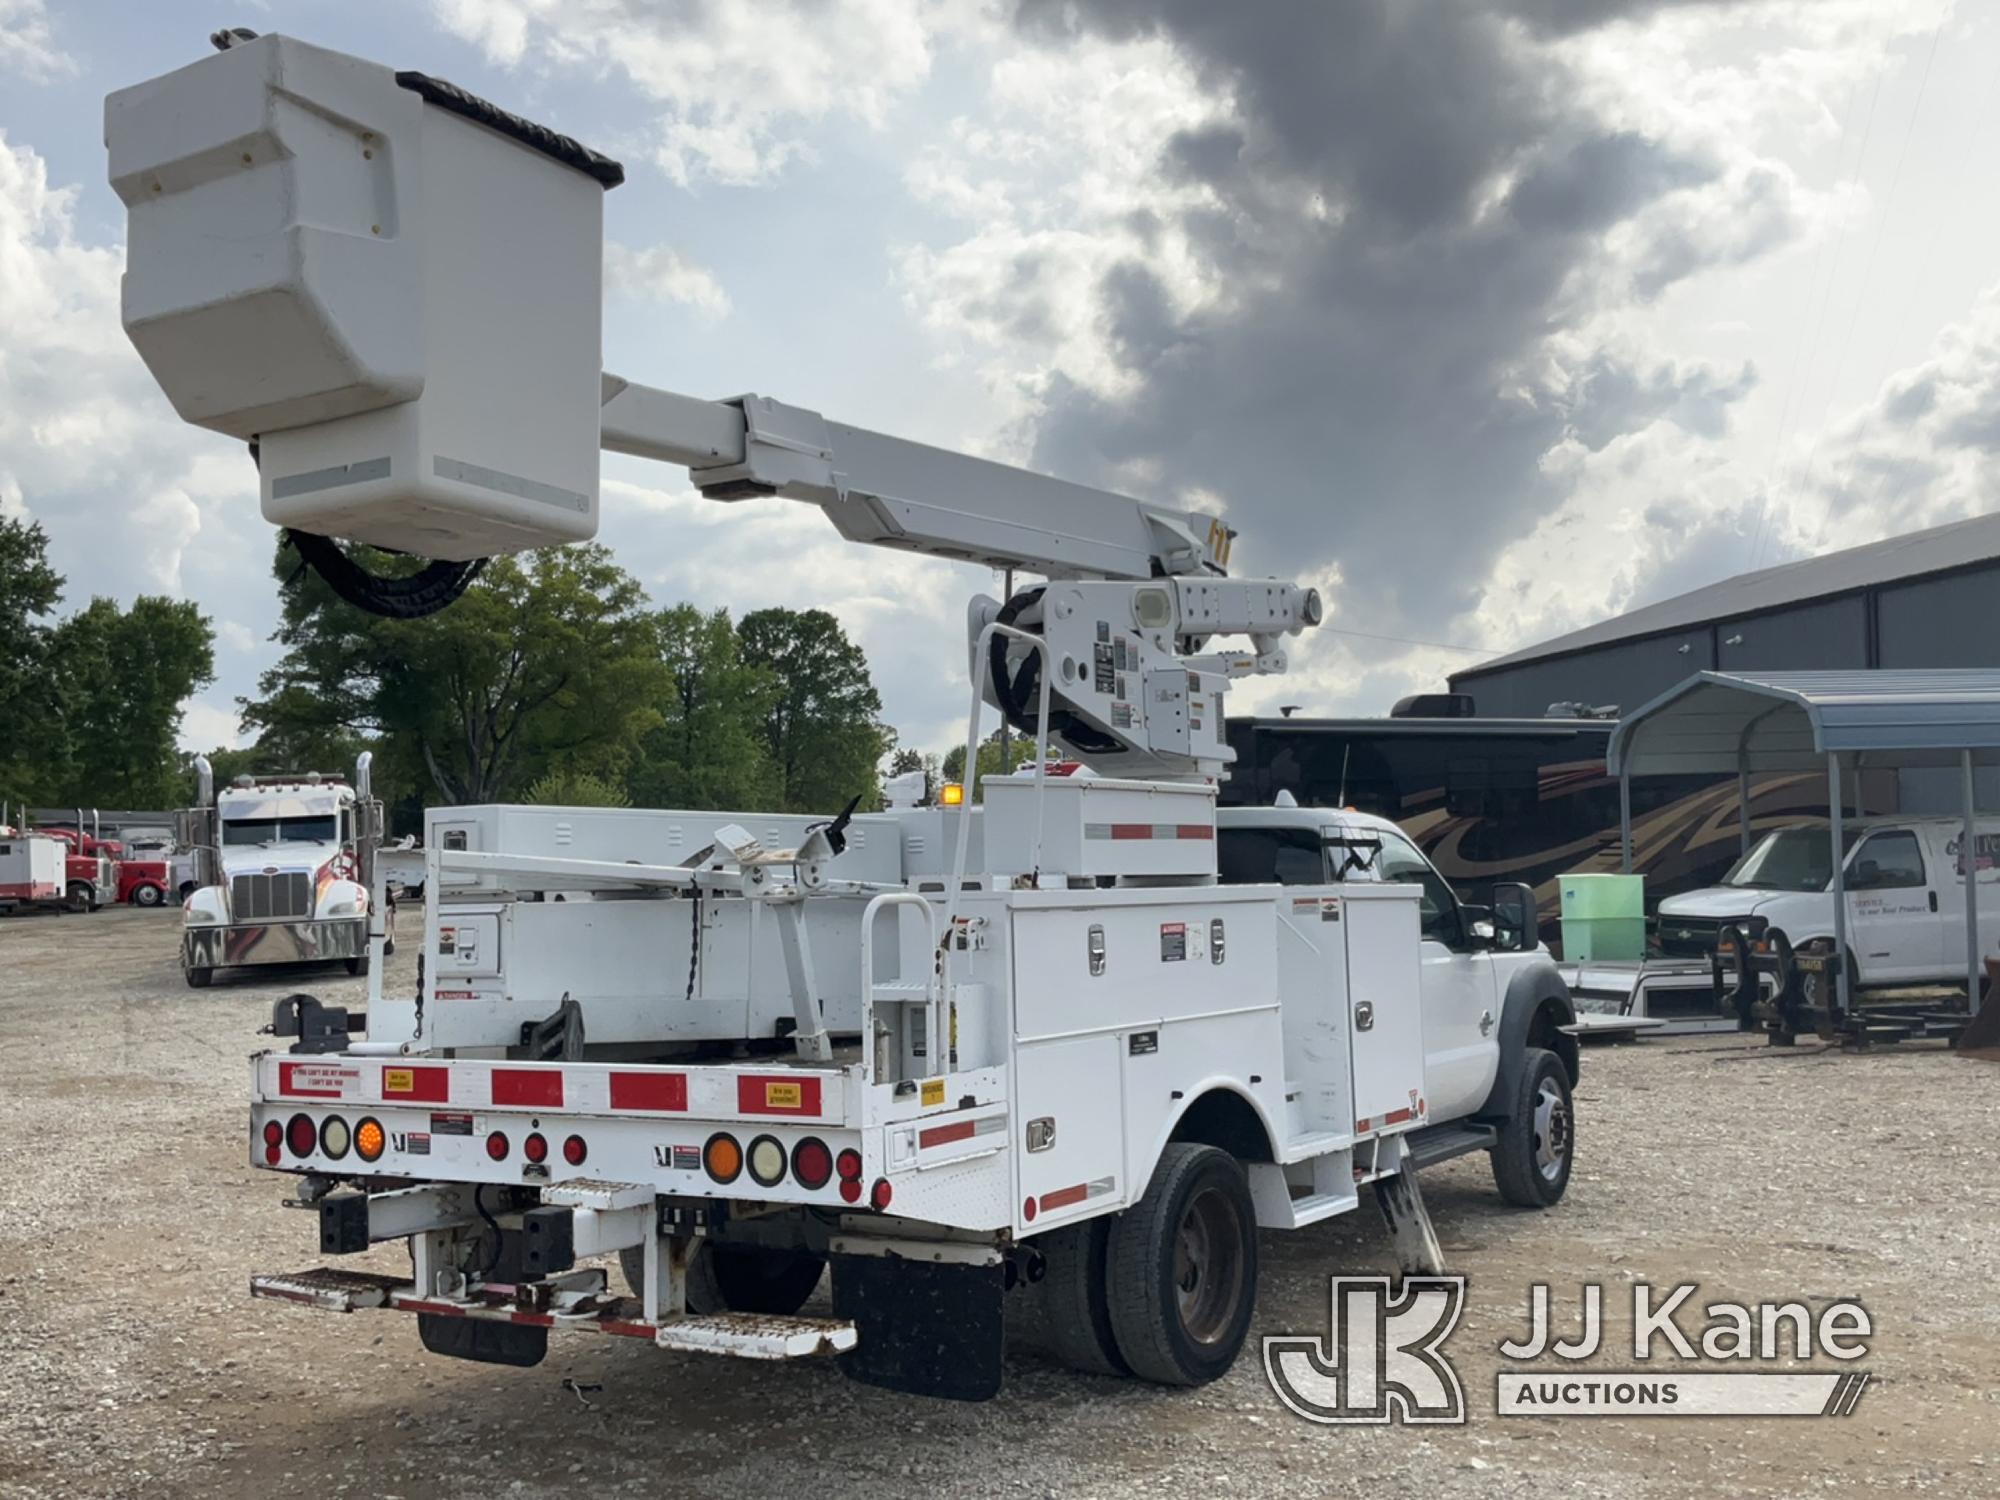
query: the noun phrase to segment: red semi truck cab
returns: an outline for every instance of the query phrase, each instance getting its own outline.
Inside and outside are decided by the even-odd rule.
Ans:
[[[74,911],[89,911],[119,899],[120,889],[117,858],[118,846],[110,841],[95,838],[79,830],[61,827],[46,827],[33,830],[37,835],[58,840],[67,846],[65,865],[66,904]]]

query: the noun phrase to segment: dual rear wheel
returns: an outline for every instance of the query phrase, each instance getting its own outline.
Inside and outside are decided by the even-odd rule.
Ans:
[[[1178,1142],[1167,1145],[1142,1199],[1125,1212],[1052,1231],[1038,1238],[1047,1268],[1041,1287],[1051,1352],[1071,1367],[1100,1374],[1127,1374],[1171,1386],[1207,1384],[1227,1371],[1242,1351],[1254,1310],[1258,1268],[1255,1217],[1245,1170],[1230,1154],[1215,1147]]]

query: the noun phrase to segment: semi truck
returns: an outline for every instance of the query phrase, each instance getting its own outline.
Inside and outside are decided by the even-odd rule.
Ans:
[[[88,912],[117,902],[119,881],[116,845],[84,831],[82,813],[78,811],[76,827],[46,826],[32,830],[39,836],[61,842],[65,850],[65,905],[70,912]]]
[[[960,1400],[994,1395],[1011,1299],[1037,1298],[1059,1354],[1076,1367],[1193,1386],[1226,1372],[1245,1344],[1257,1295],[1259,1230],[1297,1230],[1376,1201],[1405,1271],[1444,1269],[1416,1176],[1426,1163],[1487,1150],[1503,1197],[1544,1209],[1564,1196],[1575,1145],[1573,1015],[1521,886],[1466,907],[1394,826],[1358,813],[1280,806],[1217,812],[1229,684],[1286,669],[1288,642],[1322,619],[1316,590],[1227,572],[1233,534],[1220,516],[1155,504],[852,427],[759,395],[707,402],[601,370],[602,193],[623,177],[615,162],[445,83],[277,37],[230,32],[210,57],[107,100],[111,179],[129,210],[126,329],[184,418],[257,443],[264,508],[350,603],[405,615],[448,606],[482,556],[592,534],[600,447],[680,465],[711,500],[775,497],[818,506],[849,540],[1020,571],[1043,581],[967,608],[967,766],[994,714],[1036,742],[1032,775],[987,778],[979,806],[783,813],[480,806],[425,811],[423,964],[413,987],[371,969],[366,1014],[297,994],[274,1008],[275,1047],[250,1060],[249,1162],[280,1177],[328,1264],[252,1277],[253,1295],[327,1309],[411,1314],[425,1348],[457,1359],[532,1365],[556,1331],[633,1338],[665,1350],[776,1359],[831,1353],[859,1381]],[[395,547],[433,560],[412,578],[366,576],[338,540]],[[345,1268],[338,1257],[406,1241],[408,1273]],[[805,1310],[830,1275],[830,1309]]]
[[[244,774],[218,793],[207,758],[196,758],[199,804],[183,815],[183,841],[196,851],[194,887],[183,899],[182,967],[190,988],[206,988],[220,969],[313,962],[341,962],[351,975],[364,972],[369,962],[372,860],[382,825],[382,808],[370,790],[370,753],[360,756],[354,783],[318,773],[257,777]]]

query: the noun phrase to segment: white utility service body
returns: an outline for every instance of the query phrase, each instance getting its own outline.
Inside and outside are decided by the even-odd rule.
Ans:
[[[423,979],[408,992],[372,967],[366,1019],[301,995],[279,1003],[272,1030],[293,1045],[252,1059],[251,1162],[302,1178],[289,1202],[316,1211],[325,1254],[408,1240],[409,1274],[320,1269],[254,1278],[256,1294],[334,1308],[411,1310],[427,1348],[476,1361],[534,1364],[558,1327],[759,1358],[831,1351],[862,1381],[967,1399],[997,1391],[1007,1290],[1032,1287],[1057,1354],[1078,1367],[1191,1385],[1223,1374],[1249,1334],[1260,1227],[1296,1228],[1377,1198],[1406,1268],[1442,1268],[1415,1179],[1421,1162],[1484,1148],[1509,1199],[1545,1208],[1563,1195],[1572,1146],[1569,998],[1534,938],[1531,894],[1513,887],[1501,913],[1466,908],[1389,826],[1297,807],[1217,819],[1228,684],[1286,669],[1286,641],[1322,618],[1314,589],[1225,574],[1233,534],[1220,516],[1154,504],[848,426],[760,395],[704,402],[601,371],[602,191],[623,178],[615,163],[444,84],[282,38],[218,33],[219,54],[106,100],[111,179],[129,211],[126,330],[183,418],[258,445],[263,507],[343,598],[383,613],[425,613],[471,580],[457,562],[593,533],[599,447],[681,465],[712,500],[778,497],[815,506],[850,540],[1022,571],[1041,581],[968,608],[969,767],[992,709],[1036,745],[1032,774],[986,779],[982,810],[922,808],[852,816],[487,807],[426,812]],[[1312,853],[1306,877],[1219,877],[1218,853],[1272,833]],[[326,555],[338,537],[436,559],[417,579],[372,579]],[[831,1316],[799,1313],[830,1267]],[[632,1297],[587,1260],[618,1252]]]
[[[0,911],[10,911],[18,907],[60,908],[66,897],[66,875],[69,846],[62,841],[0,828]]]
[[[193,888],[183,896],[182,967],[190,987],[205,988],[219,969],[286,963],[337,961],[359,974],[368,961],[371,920],[370,864],[381,823],[381,806],[368,795],[366,753],[355,785],[316,774],[242,778],[216,793],[206,759],[197,759],[200,803],[182,816],[195,849]],[[386,908],[379,924],[393,942]]]

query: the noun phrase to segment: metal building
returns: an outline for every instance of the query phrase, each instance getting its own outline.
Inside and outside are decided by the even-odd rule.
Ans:
[[[1756,672],[1835,669],[2000,667],[2000,514],[1993,514],[1727,579],[1463,670],[1451,676],[1452,690],[1473,696],[1479,717],[1538,717],[1555,703],[1637,708],[1698,671]]]

